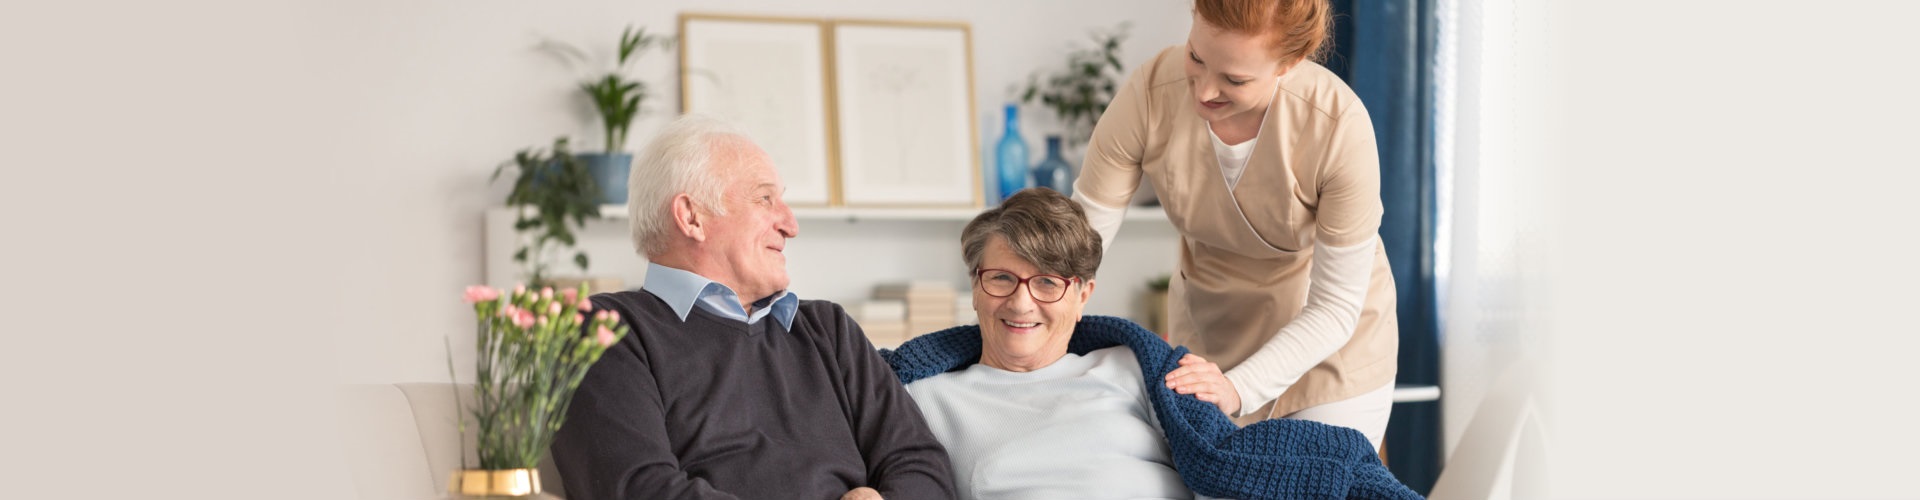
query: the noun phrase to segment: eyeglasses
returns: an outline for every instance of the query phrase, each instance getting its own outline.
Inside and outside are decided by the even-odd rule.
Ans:
[[[1042,274],[1021,278],[1009,271],[997,269],[983,269],[975,272],[975,277],[981,289],[989,295],[995,297],[1010,297],[1022,284],[1026,285],[1030,296],[1038,302],[1053,303],[1063,299],[1069,286],[1079,279],[1047,274]]]

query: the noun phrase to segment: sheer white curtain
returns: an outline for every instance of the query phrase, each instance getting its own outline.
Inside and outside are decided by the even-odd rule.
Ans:
[[[1539,134],[1531,103],[1539,82],[1530,78],[1533,51],[1524,44],[1545,42],[1539,39],[1537,4],[1513,0],[1440,0],[1435,9],[1440,23],[1436,53],[1436,168],[1438,215],[1436,238],[1436,274],[1441,318],[1443,443],[1445,456],[1453,456],[1463,432],[1498,375],[1539,349],[1537,317],[1546,304],[1541,296],[1538,247],[1539,203],[1545,183],[1529,165],[1529,146]]]

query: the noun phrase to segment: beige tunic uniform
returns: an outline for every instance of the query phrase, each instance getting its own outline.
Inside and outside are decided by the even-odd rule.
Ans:
[[[1397,370],[1396,294],[1384,247],[1377,244],[1380,218],[1378,155],[1369,116],[1357,96],[1332,72],[1308,60],[1279,78],[1278,88],[1240,180],[1230,188],[1220,171],[1207,124],[1197,114],[1184,69],[1185,48],[1177,45],[1162,52],[1130,77],[1097,125],[1074,190],[1089,201],[1110,207],[1124,206],[1144,176],[1152,182],[1172,224],[1183,234],[1179,270],[1172,279],[1169,301],[1170,340],[1230,370],[1246,360],[1300,314],[1307,301],[1315,243],[1337,248],[1374,242],[1374,261],[1356,329],[1345,345],[1305,373],[1273,401],[1242,401],[1243,405],[1269,405],[1248,416],[1273,419],[1309,407],[1344,400],[1391,384]]]

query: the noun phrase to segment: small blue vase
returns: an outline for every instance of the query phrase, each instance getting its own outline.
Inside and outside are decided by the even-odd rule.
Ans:
[[[1042,162],[1033,168],[1034,185],[1055,190],[1063,194],[1071,196],[1073,180],[1070,166],[1061,155],[1062,145],[1062,138],[1058,135],[1048,135],[1046,139],[1047,149],[1047,156]]]
[[[615,205],[628,203],[628,186],[632,154],[622,152],[620,153],[585,153],[577,155],[580,160],[586,164],[589,174],[594,180],[600,192],[600,203]]]

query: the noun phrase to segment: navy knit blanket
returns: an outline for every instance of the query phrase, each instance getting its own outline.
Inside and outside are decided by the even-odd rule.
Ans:
[[[1105,316],[1085,316],[1077,325],[1067,350],[1080,356],[1102,348],[1125,345],[1133,351],[1142,367],[1145,387],[1168,440],[1175,466],[1186,485],[1194,492],[1213,497],[1243,499],[1420,499],[1419,495],[1398,481],[1381,462],[1369,441],[1357,430],[1304,420],[1271,418],[1240,429],[1215,405],[1167,389],[1162,382],[1189,350],[1171,346],[1149,331],[1125,319]],[[898,350],[880,352],[903,384],[969,366],[979,361],[982,345],[978,326],[961,326],[923,335],[906,342]]]

